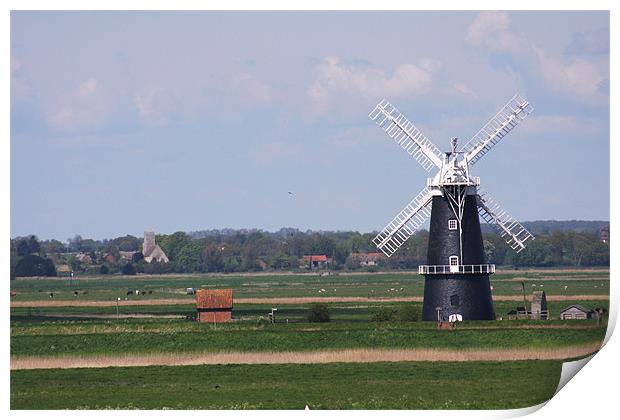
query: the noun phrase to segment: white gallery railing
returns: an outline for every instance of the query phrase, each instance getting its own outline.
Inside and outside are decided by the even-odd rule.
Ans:
[[[423,275],[424,274],[490,274],[495,273],[495,264],[479,264],[475,265],[419,265],[419,274]]]

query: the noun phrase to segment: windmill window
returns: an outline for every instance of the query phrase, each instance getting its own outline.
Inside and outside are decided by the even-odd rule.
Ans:
[[[448,222],[448,226],[449,230],[456,230],[457,228],[457,220],[455,219],[449,219]]]
[[[460,302],[460,299],[458,295],[451,295],[450,298],[450,302],[451,306],[459,306]]]
[[[449,265],[452,266],[458,266],[459,264],[459,260],[458,256],[450,256],[449,259]]]

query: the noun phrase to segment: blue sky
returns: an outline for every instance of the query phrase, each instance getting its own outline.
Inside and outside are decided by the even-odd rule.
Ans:
[[[533,104],[535,112],[472,169],[484,186],[517,220],[609,219],[609,18],[608,12],[262,12],[11,12],[11,236],[30,234],[63,240],[76,234],[100,239],[152,230],[163,233],[228,227],[276,230],[283,226],[311,229],[378,231],[423,188],[428,174],[366,117],[377,102],[386,96],[441,149],[447,149],[453,135],[465,142],[517,91]]]

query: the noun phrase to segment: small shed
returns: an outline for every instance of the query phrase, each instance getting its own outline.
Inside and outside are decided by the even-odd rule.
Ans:
[[[233,298],[232,289],[204,289],[195,291],[197,310],[197,320],[200,322],[226,322],[232,320],[232,316]]]
[[[598,316],[596,312],[590,309],[584,307],[580,305],[572,305],[560,311],[560,319],[564,320],[571,319],[596,319]]]
[[[548,319],[548,311],[547,306],[546,295],[544,291],[534,291],[533,294],[531,306],[531,319]]]

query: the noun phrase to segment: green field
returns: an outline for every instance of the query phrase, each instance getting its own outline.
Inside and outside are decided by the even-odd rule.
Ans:
[[[375,348],[551,348],[597,342],[603,339],[606,330],[591,322],[579,324],[590,328],[539,328],[535,329],[515,328],[510,324],[495,323],[496,329],[487,323],[464,323],[459,325],[458,330],[437,330],[432,322],[339,323],[315,324],[300,323],[296,324],[257,325],[253,323],[234,323],[217,326],[189,323],[136,320],[123,320],[119,322],[54,323],[33,328],[16,325],[12,327],[11,356],[24,356],[122,354],[215,352],[226,351],[294,351],[328,349]]]
[[[47,307],[11,308],[11,319],[15,321],[33,323],[52,320],[58,321],[67,320],[87,319],[93,316],[107,315],[113,318],[118,311],[115,306],[101,307],[91,307],[67,306],[65,307]],[[310,304],[234,304],[233,316],[234,320],[255,320],[261,317],[266,317],[273,306],[278,309],[276,319],[278,323],[293,322],[304,322]],[[332,322],[366,322],[370,320],[374,311],[380,308],[397,308],[404,304],[421,307],[423,303],[373,302],[328,303]],[[172,305],[148,305],[120,306],[118,315],[139,315],[191,317],[196,315],[195,303]],[[587,302],[568,300],[570,301],[554,301],[548,302],[548,308],[552,319],[557,319],[561,310],[572,304],[581,304],[593,308],[604,308],[608,310],[609,301],[592,300]],[[523,303],[511,301],[494,301],[495,316],[506,318],[507,313]]]
[[[494,300],[497,321],[464,321],[453,330],[437,330],[435,322],[372,322],[375,311],[407,305],[421,308],[421,302],[328,302],[331,323],[308,323],[305,318],[310,303],[269,304],[234,303],[233,322],[221,324],[201,324],[187,319],[195,315],[194,297],[185,293],[185,287],[232,287],[235,298],[342,297],[394,298],[423,295],[423,277],[408,273],[368,274],[328,276],[298,275],[95,277],[69,281],[65,279],[22,279],[11,281],[12,301],[34,301],[30,307],[11,307],[11,357],[83,356],[87,357],[162,354],[201,354],[215,352],[267,352],[360,349],[529,349],[535,351],[600,343],[607,329],[593,320],[558,321],[558,311],[573,303],[593,308],[609,308],[609,299],[580,300],[578,296],[606,296],[609,292],[609,271],[514,271],[493,276],[493,296],[522,296],[524,283],[528,300],[533,290],[545,290],[548,296],[577,296],[572,300],[548,301],[551,321],[506,320],[507,312],[523,304],[521,300]],[[518,408],[540,403],[551,397],[559,380],[562,361],[533,360],[502,362],[401,362],[251,365],[219,365],[17,370],[11,371],[11,409],[102,408],[304,408],[382,408],[386,409],[417,408]],[[71,306],[71,301],[115,301],[117,297],[133,301],[150,300],[139,305],[118,307],[114,306]],[[266,316],[273,306],[278,308],[275,325],[267,323]],[[54,291],[54,301],[68,301],[64,306],[45,306]],[[188,302],[172,305],[158,299],[182,298]],[[152,291],[143,296],[127,295],[127,290]]]
[[[322,277],[318,274],[304,275],[198,275],[176,276],[123,276],[87,277],[71,280],[64,278],[19,279],[11,281],[11,290],[17,294],[11,300],[49,300],[49,293],[53,291],[55,300],[114,300],[118,297],[125,298],[129,290],[143,290],[150,294],[128,297],[132,300],[174,298],[187,298],[190,302],[193,297],[185,295],[185,288],[233,288],[235,298],[258,297],[332,297],[352,296],[376,298],[387,297],[419,296],[423,294],[424,277],[413,273],[394,273],[376,274],[342,274]],[[609,270],[577,271],[543,271],[514,271],[492,275],[493,295],[521,295],[523,291],[521,281],[525,286],[526,294],[530,296],[533,290],[545,290],[548,295],[609,295]],[[78,291],[78,297],[74,296],[74,291]]]
[[[295,365],[211,365],[176,367],[156,366],[150,367],[11,371],[11,409],[164,409],[303,409],[307,403],[312,409],[498,409],[527,407],[541,403],[551,398],[557,386],[561,370],[561,361],[527,361],[523,362],[398,363]]]

